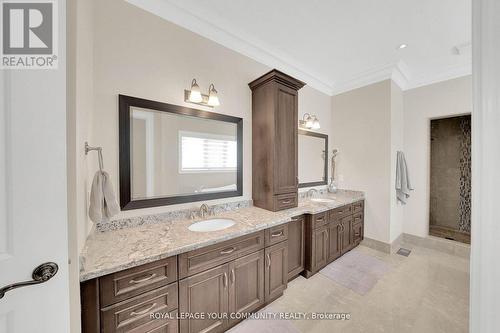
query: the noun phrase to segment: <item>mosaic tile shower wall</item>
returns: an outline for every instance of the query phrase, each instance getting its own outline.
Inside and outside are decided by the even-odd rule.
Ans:
[[[459,215],[459,230],[461,231],[470,233],[471,227],[471,116],[460,117],[461,144],[460,155],[460,192]]]

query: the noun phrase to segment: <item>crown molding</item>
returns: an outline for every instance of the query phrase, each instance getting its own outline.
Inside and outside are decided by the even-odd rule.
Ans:
[[[230,30],[214,24],[203,18],[181,7],[166,0],[125,0],[129,3],[204,37],[255,60],[271,68],[275,68],[305,82],[310,86],[328,95],[332,95],[333,85],[314,74],[303,65],[285,55],[281,54],[269,46],[254,40],[250,42],[247,37],[244,39],[230,32]]]
[[[465,76],[472,74],[472,62],[456,66],[449,67],[441,71],[425,75],[414,75],[409,68],[402,60],[395,64],[387,64],[371,70],[360,73],[353,79],[337,83],[333,92],[333,96],[382,81],[391,79],[395,83],[404,91],[424,86]]]
[[[451,67],[447,68],[442,71],[434,73],[427,75],[419,75],[414,77],[410,80],[408,85],[405,90],[413,89],[429,85],[436,83],[453,79],[473,74],[472,73],[472,62],[465,64]]]
[[[406,90],[409,85],[410,71],[408,67],[401,59],[399,62],[385,64],[373,69],[358,73],[354,78],[341,82],[336,83],[332,95],[336,95],[379,82],[390,79],[394,81],[402,90]]]
[[[275,68],[305,82],[310,86],[321,92],[331,96],[366,86],[371,84],[390,79],[394,82],[403,90],[411,89],[471,74],[472,70],[472,61],[465,65],[454,66],[432,74],[420,74],[412,73],[408,66],[402,61],[387,63],[363,72],[357,73],[347,80],[331,82],[310,70],[304,65],[293,59],[288,55],[281,53],[273,47],[251,37],[234,33],[227,27],[217,25],[185,8],[166,0],[125,0],[129,3],[173,23],[235,51],[271,68]],[[466,53],[470,44],[466,43],[455,47],[457,54]]]

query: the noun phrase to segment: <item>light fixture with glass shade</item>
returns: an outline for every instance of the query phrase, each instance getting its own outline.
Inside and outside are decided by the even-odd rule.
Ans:
[[[305,113],[302,120],[299,120],[299,127],[305,129],[318,129],[320,128],[320,124],[318,118],[317,119],[316,115],[312,115],[308,113]]]
[[[189,101],[193,103],[199,103],[203,101],[203,100],[200,88],[197,83],[196,80],[197,79],[193,79],[191,84],[191,88],[189,92]]]
[[[197,83],[196,79],[193,79],[191,85],[191,90],[184,90],[184,98],[185,102],[187,102],[204,106],[212,107],[220,105],[217,89],[216,91],[214,84],[210,84],[209,88],[208,95],[202,94],[199,86]]]
[[[312,127],[310,128],[315,129],[320,129],[320,125],[319,121],[315,115],[314,117],[314,121],[313,119]]]
[[[214,84],[210,84],[209,89],[209,95],[207,104],[210,106],[219,106],[220,104],[219,99],[217,94],[217,90],[215,88]]]

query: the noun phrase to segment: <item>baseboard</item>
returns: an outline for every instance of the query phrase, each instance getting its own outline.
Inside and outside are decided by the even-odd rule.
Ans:
[[[390,244],[370,238],[364,237],[363,242],[362,240],[361,245],[366,246],[375,250],[386,253],[391,253],[391,244]]]
[[[403,233],[403,243],[405,244],[423,247],[435,250],[457,256],[464,258],[470,258],[470,245],[463,243],[432,236],[424,237]]]
[[[363,245],[378,251],[390,254],[396,252],[401,247],[407,247],[416,246],[423,247],[449,254],[464,258],[470,258],[470,245],[463,243],[432,236],[424,237],[403,233],[392,242],[391,244],[365,237],[361,243]]]
[[[392,253],[397,252],[401,247],[402,242],[403,244],[404,234],[400,234],[390,245],[391,254]]]

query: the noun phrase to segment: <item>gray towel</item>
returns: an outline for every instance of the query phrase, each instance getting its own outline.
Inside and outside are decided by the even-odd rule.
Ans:
[[[91,189],[89,209],[89,217],[94,223],[102,222],[104,218],[109,219],[120,212],[120,209],[118,205],[108,173],[101,171],[97,171],[93,180]]]
[[[396,183],[395,185],[397,198],[402,204],[406,204],[407,200],[410,195],[410,191],[414,189],[411,185],[409,175],[407,164],[405,158],[404,153],[400,151],[397,152],[396,175]]]

